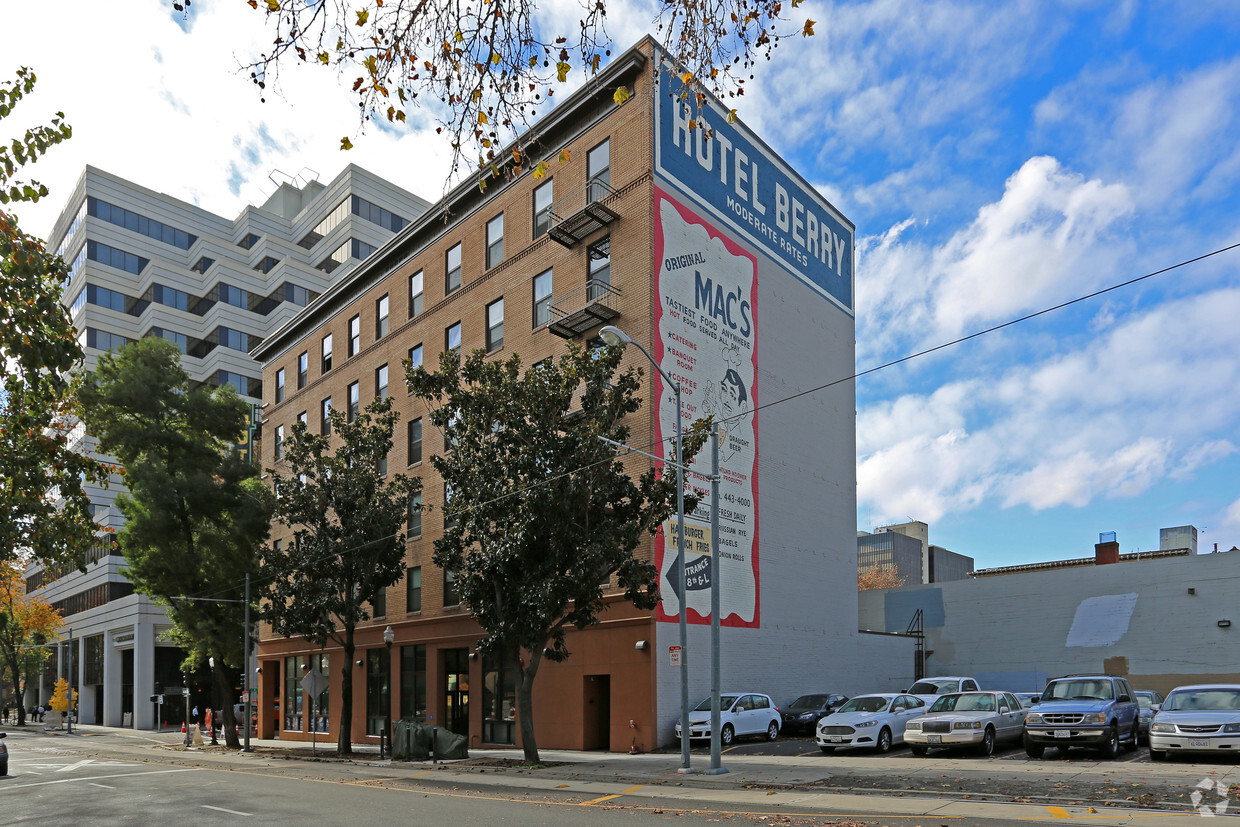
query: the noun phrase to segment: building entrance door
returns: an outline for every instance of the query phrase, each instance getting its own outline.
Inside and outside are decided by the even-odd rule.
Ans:
[[[467,648],[444,649],[445,701],[445,715],[444,726],[452,732],[468,737],[469,731],[469,661]]]
[[[584,677],[583,710],[583,749],[588,750],[611,750],[610,726],[610,675],[588,675]]]

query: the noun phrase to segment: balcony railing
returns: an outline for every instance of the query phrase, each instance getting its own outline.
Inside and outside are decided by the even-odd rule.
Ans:
[[[553,203],[550,210],[552,223],[547,233],[551,238],[567,247],[572,247],[596,231],[614,222],[620,216],[611,209],[603,205],[602,201],[616,192],[608,184],[598,180],[588,182],[582,189],[570,193]]]
[[[552,320],[548,326],[550,332],[563,338],[570,339],[596,327],[618,318],[621,314],[617,308],[620,291],[607,282],[595,279],[561,295],[553,296],[549,309]]]

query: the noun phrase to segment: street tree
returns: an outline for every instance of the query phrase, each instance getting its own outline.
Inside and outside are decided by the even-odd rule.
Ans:
[[[127,522],[117,535],[134,588],[167,607],[175,641],[187,651],[187,660],[196,667],[213,660],[211,671],[216,697],[230,699],[223,707],[227,745],[239,748],[231,699],[236,676],[243,667],[244,575],[258,571],[259,551],[268,534],[272,507],[269,491],[259,479],[259,467],[241,456],[236,447],[248,428],[249,407],[230,386],[192,385],[177,345],[157,337],[146,337],[101,357],[94,373],[85,381],[81,394],[87,428],[98,439],[100,449],[114,455],[123,466],[127,489],[116,501]]]
[[[97,542],[98,527],[92,522],[86,484],[107,482],[109,466],[73,450],[72,441],[78,436],[70,371],[82,362],[83,352],[60,296],[69,274],[60,257],[48,251],[42,241],[21,231],[16,217],[0,209],[0,379],[0,562],[36,557],[51,566],[84,566],[84,552]],[[22,136],[0,143],[0,203],[37,200],[48,192],[39,182],[19,182],[16,177],[23,165],[34,162],[53,145],[69,137],[72,132],[59,113],[50,126],[27,129]],[[26,68],[18,70],[16,81],[0,81],[0,127],[35,85],[35,74]]]
[[[602,437],[624,444],[630,436],[631,417],[640,407],[640,369],[619,370],[620,348],[586,349],[571,345],[566,353],[523,370],[518,354],[500,362],[477,350],[460,363],[453,352],[445,353],[435,374],[420,367],[407,371],[408,388],[431,407],[430,421],[443,431],[446,451],[429,459],[445,483],[444,535],[434,543],[434,563],[453,575],[460,597],[483,629],[477,650],[517,666],[517,711],[525,760],[539,761],[533,712],[533,685],[544,657],[556,663],[569,658],[565,632],[595,625],[606,607],[604,588],[613,579],[637,608],[654,609],[659,599],[657,569],[647,555],[634,552],[676,511],[675,464],[633,475]],[[684,462],[690,462],[705,440],[706,429],[696,426],[685,438]],[[699,498],[687,490],[686,509],[691,511]]]
[[[858,573],[858,591],[867,590],[898,587],[903,585],[905,581],[898,573],[895,566],[883,564],[870,567],[863,571]]]
[[[3,659],[3,667],[17,703],[17,725],[22,726],[25,722],[25,706],[23,702],[24,677],[27,682],[37,674],[52,650],[43,644],[54,637],[61,626],[62,616],[46,601],[37,596],[26,594],[26,585],[22,567],[13,561],[0,562],[0,655]]]
[[[331,434],[310,434],[301,421],[294,424],[290,438],[279,448],[284,455],[271,470],[278,522],[291,530],[291,536],[265,549],[261,575],[268,588],[262,614],[278,635],[303,638],[322,647],[332,641],[344,651],[339,666],[342,682],[337,755],[352,754],[353,668],[356,628],[371,617],[369,608],[380,591],[398,582],[405,570],[405,522],[411,508],[419,508],[420,478],[386,474],[387,457],[392,447],[392,433],[399,416],[391,407],[391,397],[380,397],[350,419],[343,410],[330,411]]]
[[[309,3],[298,0],[247,0],[263,18],[272,37],[269,50],[250,60],[247,67],[262,96],[277,83],[281,67],[301,62],[335,72],[355,93],[362,118],[402,124],[424,105],[448,137],[454,152],[454,167],[476,151],[480,165],[497,163],[501,144],[524,129],[564,85],[594,77],[611,55],[612,43],[605,24],[608,9],[631,15],[634,10],[600,0],[583,3],[578,19],[557,6],[540,6],[532,0],[491,0],[471,5],[448,0],[355,0],[349,2]],[[799,0],[666,0],[652,9],[657,36],[677,64],[677,73],[724,99],[742,96],[753,72],[787,36],[813,36],[815,22],[796,10]],[[174,8],[188,13],[189,0],[171,0]],[[617,103],[623,103],[626,92],[615,90]],[[341,148],[352,146],[345,136]]]

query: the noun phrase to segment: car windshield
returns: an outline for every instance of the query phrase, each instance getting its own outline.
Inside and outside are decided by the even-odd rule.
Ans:
[[[993,695],[950,694],[941,697],[928,709],[929,713],[946,712],[984,711],[991,712],[995,711],[995,701]]]
[[[820,708],[828,703],[828,695],[805,695],[798,698],[790,704],[789,709],[794,710],[810,710]]]
[[[1220,687],[1189,690],[1175,690],[1169,694],[1161,707],[1162,711],[1206,710],[1229,711],[1240,710],[1240,688],[1226,688]]]
[[[908,690],[909,694],[914,694],[931,695],[954,691],[959,688],[958,681],[952,680],[924,680],[916,683]]]
[[[853,712],[873,713],[885,711],[892,700],[879,696],[870,696],[851,699],[839,708],[838,712],[842,713]]]
[[[1103,700],[1107,701],[1115,699],[1112,685],[1109,681],[1097,680],[1064,680],[1052,682],[1042,697],[1042,701],[1055,700]]]
[[[729,710],[735,702],[738,696],[730,695],[722,695],[720,703],[721,710]],[[694,708],[694,711],[711,711],[711,697],[708,696]]]
[[[1134,693],[1141,709],[1149,708],[1152,704],[1156,703],[1153,693],[1138,691]]]

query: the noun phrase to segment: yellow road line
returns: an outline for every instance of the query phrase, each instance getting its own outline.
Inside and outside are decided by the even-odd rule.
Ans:
[[[1057,806],[1046,806],[1046,808],[1053,818],[1071,818],[1071,816],[1065,808]]]
[[[609,801],[621,797],[621,794],[613,794],[591,800],[582,802],[580,802],[580,806],[587,806]]]

